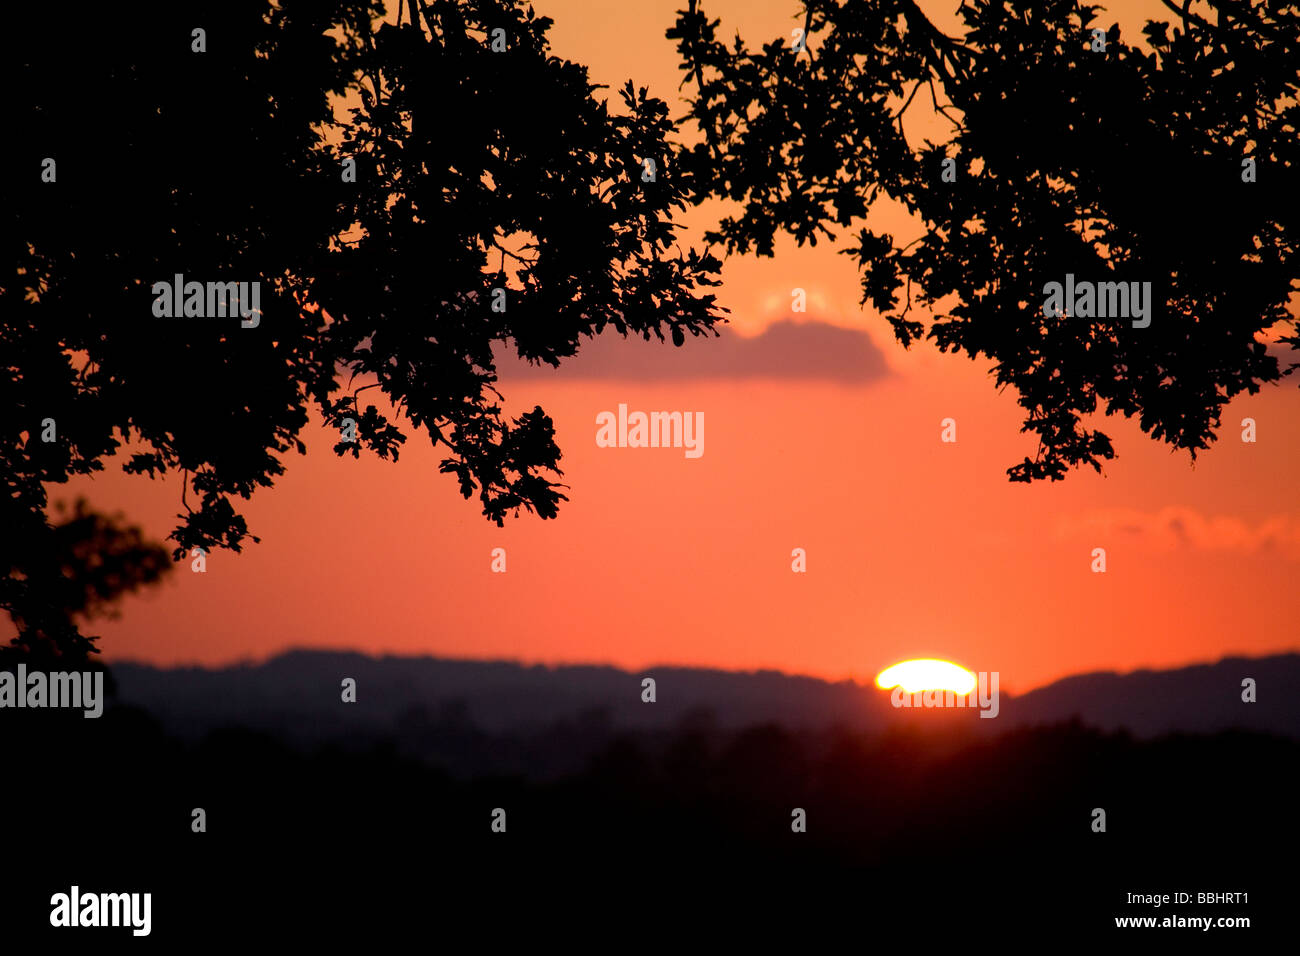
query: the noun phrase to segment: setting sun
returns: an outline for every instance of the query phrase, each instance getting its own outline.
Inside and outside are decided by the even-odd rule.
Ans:
[[[882,671],[876,678],[876,685],[883,690],[900,685],[906,693],[913,693],[926,690],[949,690],[959,696],[966,696],[975,688],[977,681],[973,673],[951,662],[935,659],[917,659],[898,663]]]

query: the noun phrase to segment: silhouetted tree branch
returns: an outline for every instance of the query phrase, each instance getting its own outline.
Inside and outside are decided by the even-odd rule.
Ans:
[[[731,48],[716,41],[716,26],[694,2],[666,35],[677,40],[685,77],[696,84],[690,115],[706,139],[689,154],[696,201],[726,197],[742,207],[708,235],[734,251],[771,255],[778,231],[814,244],[838,225],[857,238],[841,250],[859,261],[864,301],[885,316],[904,347],[925,335],[945,350],[991,359],[996,385],[1014,387],[1040,452],[1008,470],[1012,480],[1059,479],[1080,464],[1097,469],[1115,454],[1109,437],[1087,421],[1098,412],[1135,418],[1144,431],[1194,455],[1214,440],[1226,402],[1285,375],[1269,346],[1267,330],[1279,324],[1290,330],[1280,341],[1300,348],[1287,300],[1297,287],[1292,260],[1300,218],[1296,171],[1300,121],[1300,16],[1284,5],[1207,0],[1217,25],[1182,6],[1183,32],[1153,21],[1144,30],[1149,51],[1125,44],[1112,26],[1103,52],[1089,49],[1098,8],[1068,0],[961,4],[966,36],[954,41],[932,26],[912,0],[808,0],[818,58],[793,64],[778,41],[752,53],[739,37]],[[1043,315],[1045,285],[1071,274],[1086,282],[1151,283],[1154,306],[1149,327],[1133,328],[1125,320]],[[906,108],[921,81],[930,87],[933,106],[955,127],[950,141],[912,147],[906,139],[895,98]],[[864,225],[871,206],[883,195],[904,206],[926,230],[914,249]],[[928,323],[911,317],[897,296],[906,281],[934,314]],[[1243,181],[1246,161],[1254,164],[1258,182]]]
[[[5,217],[0,284],[0,395],[11,431],[0,447],[0,464],[18,548],[45,548],[45,483],[97,472],[126,445],[128,474],[185,476],[185,507],[171,536],[177,560],[194,548],[239,550],[251,534],[235,502],[275,483],[314,409],[334,429],[355,418],[356,443],[339,441],[334,451],[396,459],[410,425],[445,453],[439,468],[496,523],[525,509],[552,518],[563,500],[553,423],[541,408],[507,417],[498,400],[494,349],[508,348],[529,361],[557,365],[605,329],[662,340],[709,334],[722,316],[712,293],[720,263],[708,253],[674,251],[674,214],[690,195],[665,104],[627,83],[618,110],[599,102],[583,67],[552,55],[546,36],[552,22],[514,0],[445,0],[411,7],[408,22],[385,22],[376,0],[169,3],[145,0],[130,12],[94,4],[51,31],[43,8],[16,6],[0,38],[0,82],[22,95],[10,114],[15,143],[0,156],[0,205]],[[256,327],[242,327],[238,317],[155,316],[153,287],[180,274],[185,282],[258,281],[262,316]],[[344,384],[353,376],[382,390],[394,421],[374,405],[361,410]],[[495,263],[499,236],[529,243],[509,274]],[[57,441],[36,439],[46,418],[57,421]],[[55,182],[41,182],[45,158],[58,162]],[[191,30],[206,30],[206,52],[193,51]],[[347,103],[349,118],[336,122],[333,103]],[[342,176],[344,160],[356,162],[355,182]],[[505,50],[491,48],[495,30],[503,31]],[[642,180],[649,159],[658,173]]]

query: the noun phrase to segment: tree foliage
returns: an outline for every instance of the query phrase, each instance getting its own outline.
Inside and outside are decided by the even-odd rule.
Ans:
[[[121,596],[157,582],[172,569],[167,549],[146,540],[139,528],[123,524],[120,518],[103,515],[91,510],[84,500],[77,500],[69,516],[63,506],[56,506],[57,520],[48,523],[43,515],[28,519],[39,523],[33,528],[10,526],[0,544],[0,603],[11,615],[18,634],[8,647],[0,647],[0,664],[12,658],[58,665],[67,660],[79,661],[96,652],[94,638],[81,634],[82,620],[117,616],[114,604]]]
[[[0,521],[24,589],[7,588],[2,605],[17,622],[28,621],[49,522],[47,485],[98,472],[116,455],[131,474],[180,476],[182,512],[172,535],[176,559],[197,547],[239,549],[252,535],[237,505],[284,473],[284,454],[305,449],[301,436],[313,405],[331,426],[355,420],[357,443],[339,442],[335,452],[396,458],[408,427],[427,432],[464,497],[478,496],[485,517],[498,523],[523,509],[552,518],[563,498],[552,422],[541,408],[507,419],[499,404],[493,346],[554,366],[603,329],[675,341],[710,332],[721,316],[710,292],[718,264],[710,255],[674,249],[673,215],[689,185],[673,176],[667,106],[627,84],[621,111],[601,104],[584,68],[551,55],[545,37],[551,22],[512,0],[439,0],[402,5],[386,22],[375,0],[218,0],[188,5],[146,0],[127,11],[106,4],[59,5],[60,28],[49,29],[50,9],[22,3],[7,13],[0,41],[0,82],[19,94],[0,171],[0,402],[7,414],[0,450]],[[178,274],[188,281],[260,281],[262,317],[254,329],[228,318],[156,318],[151,287]],[[378,388],[397,417],[363,399]],[[57,441],[39,440],[46,418],[57,422]],[[496,288],[505,288],[506,312],[491,310]],[[41,181],[46,157],[56,160],[56,180]],[[643,182],[644,159],[655,158],[658,176]],[[356,160],[356,182],[344,181],[344,159]],[[505,51],[492,49],[493,30],[502,30]]]
[[[1176,22],[1148,22],[1143,46],[1129,44],[1098,19],[1099,8],[1069,0],[965,0],[959,9],[966,35],[953,39],[938,30],[912,0],[807,0],[803,22],[807,48],[799,53],[785,37],[752,52],[740,37],[727,46],[702,8],[693,0],[671,30],[693,90],[691,117],[705,134],[689,155],[700,200],[719,196],[741,204],[711,235],[730,249],[771,255],[775,234],[787,231],[801,244],[847,232],[862,275],[863,300],[886,317],[904,347],[927,335],[942,350],[992,359],[997,386],[1013,386],[1039,451],[1008,470],[1012,480],[1060,479],[1077,465],[1100,466],[1115,455],[1110,438],[1088,419],[1096,412],[1135,418],[1146,433],[1194,455],[1213,441],[1225,403],[1285,375],[1263,332],[1283,322],[1281,341],[1300,347],[1287,299],[1297,288],[1293,258],[1300,221],[1299,157],[1300,7],[1263,0],[1169,4]],[[1091,281],[1151,281],[1156,305],[1150,327],[1043,313],[1043,286],[1070,273]],[[865,222],[876,202],[897,201],[917,218],[924,232],[905,244]],[[919,100],[928,101],[951,130],[942,142],[910,141],[901,118]],[[1257,182],[1243,182],[1243,160],[1254,160]],[[956,181],[943,181],[944,159],[952,159]],[[1105,30],[1104,51],[1094,48],[1094,29]]]

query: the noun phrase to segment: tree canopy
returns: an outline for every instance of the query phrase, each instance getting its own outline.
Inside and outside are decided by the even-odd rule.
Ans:
[[[602,329],[675,341],[710,332],[721,316],[710,291],[719,265],[710,255],[675,248],[673,210],[683,208],[689,180],[666,173],[673,159],[667,106],[627,83],[619,111],[600,102],[584,68],[551,55],[546,37],[551,21],[510,0],[439,0],[402,5],[387,21],[373,0],[228,0],[181,5],[148,0],[130,8],[74,3],[56,31],[49,28],[49,9],[23,3],[8,13],[0,45],[0,80],[19,95],[9,119],[19,136],[4,151],[0,288],[0,397],[7,423],[0,449],[5,578],[0,603],[19,627],[18,643],[79,654],[88,648],[32,610],[61,586],[50,579],[47,485],[101,471],[120,452],[126,472],[183,479],[173,556],[220,547],[238,550],[251,534],[237,504],[284,472],[284,453],[305,450],[301,435],[312,406],[341,433],[336,452],[397,458],[408,427],[423,431],[445,455],[440,468],[496,522],[523,509],[552,518],[563,498],[552,422],[540,407],[509,420],[501,410],[492,346],[508,346],[528,360],[557,364]],[[260,316],[159,317],[153,284],[258,281]],[[366,389],[379,388],[398,413],[393,421],[364,399]]]
[[[1297,288],[1293,257],[1300,219],[1297,176],[1300,69],[1300,7],[1263,0],[1169,4],[1174,22],[1148,22],[1143,46],[1126,43],[1117,27],[1098,20],[1099,8],[1069,0],[965,0],[960,8],[964,37],[945,36],[911,0],[807,0],[801,30],[752,51],[740,37],[726,45],[700,4],[692,0],[671,29],[692,94],[690,116],[703,134],[686,161],[700,187],[696,201],[718,196],[741,204],[709,236],[734,251],[771,255],[779,231],[811,244],[845,231],[862,274],[863,300],[887,318],[904,347],[927,335],[942,350],[991,359],[998,387],[1013,386],[1039,450],[1008,470],[1012,480],[1060,479],[1081,464],[1098,470],[1115,455],[1110,437],[1088,420],[1095,412],[1136,418],[1144,432],[1194,455],[1213,441],[1226,402],[1286,375],[1264,332],[1282,322],[1281,342],[1300,347],[1288,299]],[[1044,310],[1043,289],[1069,275],[1092,282],[1150,282],[1155,304],[1149,327]],[[876,202],[898,202],[919,220],[923,234],[905,243],[865,222]],[[902,115],[919,102],[929,102],[951,131],[941,142],[908,140]]]

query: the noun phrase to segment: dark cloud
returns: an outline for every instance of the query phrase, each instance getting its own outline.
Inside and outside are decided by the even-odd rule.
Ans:
[[[622,380],[655,381],[765,379],[792,380],[815,380],[845,384],[862,384],[888,377],[889,371],[883,356],[865,332],[814,321],[799,323],[787,320],[772,325],[757,337],[743,338],[724,326],[719,337],[688,338],[681,348],[654,340],[647,342],[639,338],[624,339],[612,330],[583,343],[577,355],[562,362],[558,370],[545,365],[531,366],[512,355],[498,355],[498,369],[502,379],[549,378],[572,380]]]

